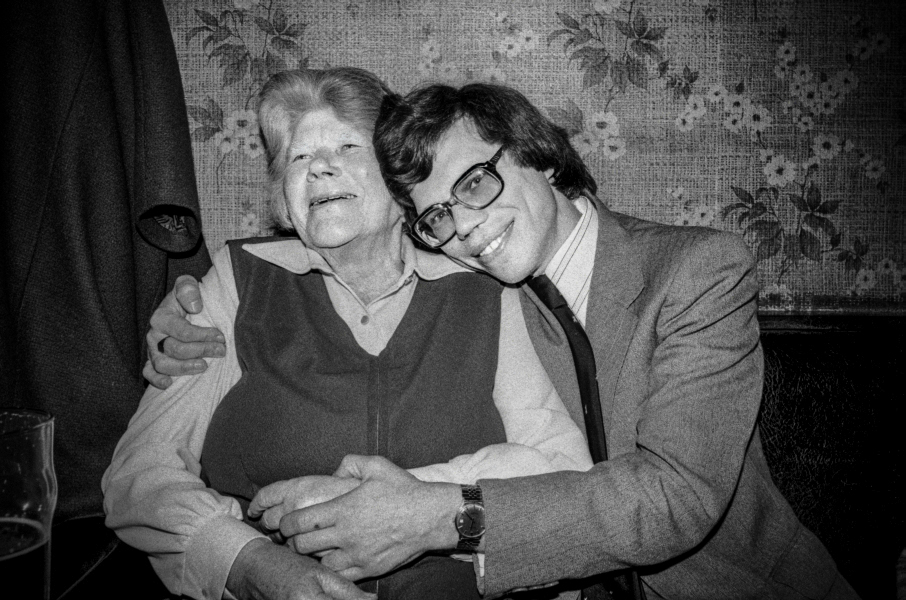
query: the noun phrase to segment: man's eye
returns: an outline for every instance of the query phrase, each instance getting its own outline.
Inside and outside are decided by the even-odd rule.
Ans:
[[[485,175],[483,171],[477,171],[466,183],[466,190],[470,192],[473,191],[480,186]]]
[[[298,154],[293,158],[293,162],[303,160],[308,160],[311,156],[307,154]]]
[[[355,144],[345,144],[341,146],[342,151],[346,151],[351,149],[358,148],[359,146]]]

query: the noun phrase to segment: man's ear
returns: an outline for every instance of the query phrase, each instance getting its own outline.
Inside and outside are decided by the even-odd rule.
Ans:
[[[555,170],[554,168],[547,169],[544,173],[546,177],[550,183],[553,183],[553,177]]]

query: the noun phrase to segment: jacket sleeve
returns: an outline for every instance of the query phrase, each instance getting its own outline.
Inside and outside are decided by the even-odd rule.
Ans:
[[[763,371],[756,312],[758,286],[753,258],[740,237],[715,233],[701,236],[686,246],[663,294],[652,318],[641,321],[633,336],[651,339],[652,349],[649,360],[647,382],[633,382],[645,390],[635,421],[635,449],[598,464],[586,473],[562,472],[528,478],[481,481],[487,513],[485,591],[490,597],[517,588],[570,578],[580,578],[623,568],[658,563],[678,557],[701,543],[725,514],[739,478],[760,405]]]
[[[170,592],[195,598],[221,598],[234,558],[247,542],[262,534],[243,522],[239,503],[206,487],[201,478],[200,457],[208,424],[221,399],[237,380],[239,372],[232,332],[237,302],[228,250],[226,246],[214,259],[214,265],[200,284],[205,310],[189,319],[196,325],[219,327],[227,339],[227,353],[223,359],[209,361],[209,368],[199,376],[174,378],[174,382],[166,391],[149,387],[115,451],[113,459],[102,480],[107,525],[125,542],[149,554],[155,570]]]

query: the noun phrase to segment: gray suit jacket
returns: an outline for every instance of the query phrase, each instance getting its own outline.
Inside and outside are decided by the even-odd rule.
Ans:
[[[599,205],[599,235],[585,327],[595,352],[601,403],[610,459],[586,473],[562,472],[527,478],[481,481],[487,510],[485,593],[491,595],[557,580],[581,578],[628,567],[639,567],[650,597],[702,599],[854,597],[824,547],[798,520],[771,480],[756,425],[762,392],[763,366],[756,312],[757,286],[754,259],[739,236],[702,228],[678,228],[651,223],[611,212]],[[533,343],[575,421],[584,429],[575,372],[569,348],[559,324],[528,288],[524,287],[523,310]]]

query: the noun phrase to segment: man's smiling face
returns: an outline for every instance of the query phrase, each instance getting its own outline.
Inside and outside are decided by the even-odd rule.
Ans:
[[[456,235],[440,249],[454,260],[470,268],[488,273],[503,282],[516,283],[541,273],[578,220],[578,213],[570,201],[552,187],[547,174],[515,164],[511,155],[505,149],[496,169],[505,183],[503,193],[488,207],[478,211],[454,204],[452,211],[456,225]],[[483,140],[469,121],[459,120],[443,135],[437,145],[432,171],[428,178],[412,188],[410,194],[419,215],[430,206],[450,200],[452,186],[472,165],[488,161],[500,147]]]

